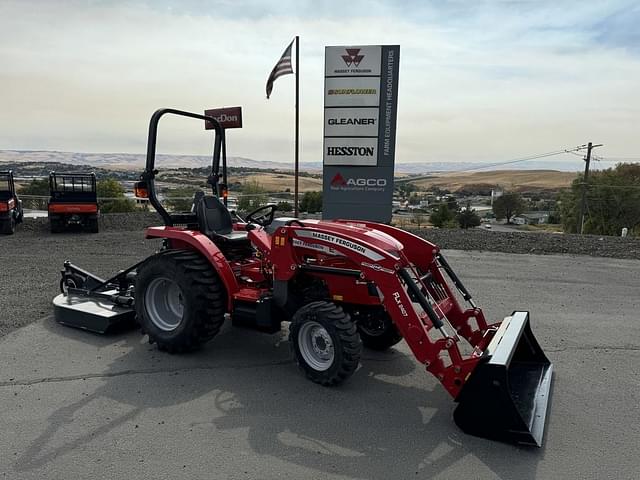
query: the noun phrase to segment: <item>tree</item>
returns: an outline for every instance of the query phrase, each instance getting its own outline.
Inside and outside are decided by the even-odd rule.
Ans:
[[[294,209],[293,208],[290,202],[285,201],[281,201],[277,203],[277,210],[285,213],[290,212]]]
[[[480,218],[477,214],[474,209],[472,209],[469,202],[468,202],[465,209],[462,210],[458,213],[457,218],[459,225],[462,229],[466,229],[479,226],[481,222]]]
[[[124,194],[124,189],[120,182],[112,178],[107,178],[97,182],[96,188],[100,209],[102,213],[120,213],[131,212],[135,210],[135,203],[132,199],[127,199]]]
[[[420,199],[417,194],[413,194],[409,197],[408,201],[409,205],[415,206],[420,204]]]
[[[587,208],[584,233],[606,235],[620,235],[622,228],[626,227],[635,234],[640,234],[640,163],[625,163],[609,169],[591,172],[587,193]],[[580,202],[582,197],[583,175],[579,174],[573,182],[570,189],[561,194],[559,204],[564,231],[574,233],[579,231]]]
[[[311,213],[322,212],[322,192],[318,191],[312,191],[310,192],[305,192],[301,201],[300,202],[300,210],[304,212]]]
[[[49,181],[48,179],[34,179],[29,183],[22,186],[19,190],[19,194],[23,195],[44,196],[49,196],[50,192]]]
[[[525,206],[523,199],[518,193],[514,192],[505,193],[503,195],[495,199],[493,205],[493,211],[498,220],[506,217],[507,223],[511,223],[512,216],[520,214],[524,210]]]
[[[396,189],[401,197],[404,198],[408,197],[411,193],[417,190],[417,187],[411,183],[405,182],[397,184],[396,185]]]
[[[248,181],[242,187],[242,193],[238,199],[238,210],[242,212],[250,212],[267,204],[268,200],[268,196],[266,194],[266,190],[256,181]]]
[[[34,179],[29,183],[20,187],[18,191],[19,195],[49,197],[50,194],[49,179]],[[23,198],[23,203],[25,208],[30,208],[38,210],[46,210],[47,206],[47,198],[35,199]]]
[[[431,224],[439,228],[444,227],[446,223],[455,220],[454,214],[449,208],[447,204],[440,204],[436,211],[431,214],[430,219]]]

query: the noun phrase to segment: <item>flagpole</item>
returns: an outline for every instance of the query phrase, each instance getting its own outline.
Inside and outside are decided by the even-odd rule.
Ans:
[[[294,169],[294,216],[297,218],[299,214],[298,202],[299,190],[298,178],[299,172],[299,36],[295,36],[296,52],[296,59],[295,82],[295,146]]]

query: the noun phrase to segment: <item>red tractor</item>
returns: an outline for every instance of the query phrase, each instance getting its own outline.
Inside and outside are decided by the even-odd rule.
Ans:
[[[311,381],[324,385],[336,385],[350,377],[358,367],[363,346],[382,351],[404,339],[416,358],[458,402],[453,419],[469,434],[518,443],[541,445],[553,369],[530,330],[528,312],[516,312],[497,323],[489,323],[437,246],[415,235],[388,225],[350,220],[318,221],[276,216],[273,204],[259,208],[241,220],[226,209],[225,166],[221,175],[219,166],[223,131],[212,117],[165,108],[151,117],[146,167],[140,183],[165,225],[146,229],[146,237],[163,239],[162,248],[156,254],[105,281],[65,261],[61,284],[62,293],[54,299],[55,317],[61,323],[102,333],[119,321],[135,319],[158,349],[176,353],[197,349],[217,334],[228,316],[234,325],[253,328],[269,333],[279,332],[283,322],[290,322],[289,337],[297,363]],[[191,213],[169,213],[158,200],[154,184],[157,123],[166,113],[210,121],[215,128],[213,163],[208,179],[213,195],[196,195]],[[454,290],[469,304],[462,308]]]

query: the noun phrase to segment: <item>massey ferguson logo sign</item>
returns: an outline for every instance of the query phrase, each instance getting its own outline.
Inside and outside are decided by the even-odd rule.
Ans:
[[[356,67],[358,67],[363,59],[364,59],[364,55],[361,55],[358,53],[362,50],[359,48],[348,48],[345,49],[347,54],[342,56],[342,58],[347,66],[347,67],[351,67],[353,65]]]
[[[221,108],[205,110],[205,115],[216,119],[223,129],[238,128],[242,128],[242,114],[241,107],[230,107],[226,108]],[[214,128],[210,121],[205,121],[205,129],[209,130]]]
[[[371,75],[380,75],[381,63],[381,52],[379,46],[336,46],[334,47],[327,47],[327,57],[328,61],[325,67],[325,74],[331,76],[348,76]]]
[[[330,183],[331,190],[350,191],[356,191],[379,192],[384,191],[388,181],[384,178],[344,177],[339,171],[333,178]]]

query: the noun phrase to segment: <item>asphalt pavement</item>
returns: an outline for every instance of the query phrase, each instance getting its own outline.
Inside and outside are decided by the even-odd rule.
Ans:
[[[50,317],[51,308],[40,299],[49,289],[32,302],[26,286],[1,315],[19,310],[23,326],[0,337],[0,478],[21,479],[177,479],[461,479],[639,479],[640,411],[640,261],[570,256],[544,256],[448,251],[449,260],[490,319],[498,319],[517,309],[530,309],[533,331],[555,366],[553,395],[543,448],[523,448],[468,436],[459,431],[450,417],[455,404],[436,380],[417,365],[404,342],[385,353],[365,352],[361,367],[349,381],[336,388],[324,388],[308,382],[292,362],[285,331],[271,336],[228,326],[201,352],[180,356],[160,353],[135,331],[103,337],[57,325]],[[84,245],[49,254],[45,268],[76,250],[82,259],[105,275],[112,268],[122,268],[155,246],[141,241],[134,249],[123,249],[116,236],[100,235]],[[6,301],[7,280],[3,279],[2,301]],[[33,265],[33,273],[44,272],[45,266]],[[41,291],[51,286],[33,285]]]

